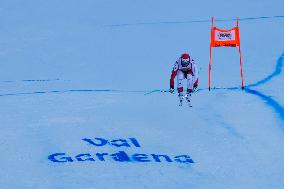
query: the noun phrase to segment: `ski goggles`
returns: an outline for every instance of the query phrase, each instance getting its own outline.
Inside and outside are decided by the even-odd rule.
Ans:
[[[185,66],[189,65],[190,61],[189,59],[181,59],[181,64],[183,65],[187,65]]]

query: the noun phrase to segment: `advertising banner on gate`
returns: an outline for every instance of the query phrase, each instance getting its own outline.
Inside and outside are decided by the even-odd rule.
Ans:
[[[223,30],[216,27],[213,27],[211,31],[211,47],[224,47],[222,46],[233,47],[240,46],[240,40],[238,27],[235,27],[229,30]]]

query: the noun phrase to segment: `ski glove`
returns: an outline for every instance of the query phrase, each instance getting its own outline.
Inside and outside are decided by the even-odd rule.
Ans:
[[[198,79],[197,79],[194,84],[193,86],[193,90],[196,91],[197,91],[198,83]]]

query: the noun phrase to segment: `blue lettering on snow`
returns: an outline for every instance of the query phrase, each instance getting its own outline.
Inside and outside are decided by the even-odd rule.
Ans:
[[[59,163],[74,162],[74,160],[78,160],[76,161],[81,162],[88,161],[93,162],[97,161],[93,158],[96,156],[97,157],[99,161],[105,161],[105,157],[111,157],[114,161],[121,162],[150,162],[152,161],[160,163],[163,162],[173,162],[173,160],[167,155],[161,155],[153,154],[149,155],[145,154],[133,154],[130,159],[130,156],[124,151],[119,151],[119,152],[111,154],[105,153],[96,153],[95,156],[90,155],[92,154],[87,153],[76,155],[75,158],[66,155],[66,153],[56,153],[49,156],[47,157],[50,161]],[[178,155],[173,158],[175,162],[188,164],[189,163],[194,163],[194,162],[189,155]]]
[[[109,154],[107,153],[96,153],[96,155],[100,161],[105,161],[104,156]]]
[[[69,156],[64,153],[55,153],[48,156],[48,159],[53,162],[60,163],[65,163],[77,161],[78,162],[96,162],[96,159],[101,162],[105,162],[107,157],[108,160],[113,160],[119,162],[155,162],[162,163],[167,162],[188,163],[195,163],[189,155],[179,155],[172,158],[170,156],[166,155],[151,154],[149,155],[141,153],[136,153],[132,155],[128,155],[125,151],[119,151],[111,154],[107,153],[95,153],[97,154],[84,153],[73,156]],[[93,146],[100,147],[107,145],[107,144],[116,147],[128,147],[126,148],[133,147],[140,148],[141,146],[137,139],[133,138],[108,140],[103,138],[97,138],[91,139],[87,138],[83,138],[82,140]]]
[[[155,161],[157,162],[161,162],[160,156],[161,157],[162,157],[168,162],[172,162],[172,161],[169,156],[165,155],[161,155],[151,154]]]
[[[129,138],[129,142],[127,139],[120,139],[110,140],[110,141],[106,139],[102,138],[93,138],[95,139],[83,138],[85,139],[81,139],[91,145],[99,147],[104,146],[108,144],[117,147],[131,147],[131,143],[134,147],[141,147],[141,146],[138,141],[134,138]]]
[[[138,141],[134,138],[129,138],[132,143],[135,147],[141,147],[141,146]]]
[[[53,154],[49,156],[48,157],[48,158],[50,161],[62,163],[67,162],[73,162],[72,158],[70,157],[64,157],[65,155],[65,153],[57,153]],[[58,159],[56,157],[59,156],[64,156]]]
[[[80,154],[75,157],[78,161],[94,161],[96,160],[92,158],[90,154]]]
[[[95,138],[97,142],[94,141],[94,140],[86,138],[82,139],[82,140],[87,142],[92,145],[97,146],[103,146],[107,144],[109,142],[105,139],[101,138]]]
[[[175,158],[175,162],[176,161],[180,163],[194,163],[194,162],[191,158],[190,156],[186,155],[178,155],[180,156],[175,156],[174,160]]]
[[[133,154],[132,157],[135,161],[142,162],[150,162],[149,158],[148,160],[148,155],[144,154]]]
[[[124,162],[129,162],[130,160],[129,156],[123,151],[120,151],[117,153],[109,155],[112,156],[115,161]]]
[[[118,140],[113,140],[110,142],[113,146],[120,147],[124,146],[125,147],[131,147],[127,142],[125,139],[116,139]]]

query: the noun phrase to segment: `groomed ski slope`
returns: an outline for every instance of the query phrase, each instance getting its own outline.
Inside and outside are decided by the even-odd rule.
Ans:
[[[284,100],[283,94],[284,34],[283,2],[279,0],[265,1],[249,1],[241,0],[237,2],[213,1],[141,1],[130,0],[114,1],[109,0],[95,1],[88,0],[80,2],[73,0],[26,1],[10,0],[0,2],[0,66],[0,126],[0,189],[91,189],[95,188],[118,189],[143,189],[147,188],[180,189],[188,188],[201,189],[235,189],[244,188],[281,189],[284,185]],[[178,106],[177,94],[162,93],[154,91],[168,89],[171,68],[178,55],[188,51],[199,65],[200,84],[199,91],[192,96],[193,108]],[[237,49],[231,48],[219,48],[213,50],[212,91],[208,91],[209,38],[212,15],[216,18],[216,26],[226,29],[234,26],[234,19],[237,15],[240,19],[241,45],[243,53],[245,84],[245,91],[240,89],[241,84]]]

